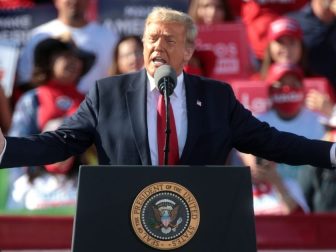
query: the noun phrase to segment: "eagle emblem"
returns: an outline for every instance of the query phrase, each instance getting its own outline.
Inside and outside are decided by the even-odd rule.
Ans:
[[[179,184],[172,182],[157,182],[147,186],[138,194],[133,203],[131,211],[131,219],[133,230],[142,242],[158,250],[170,250],[180,247],[189,242],[196,232],[198,228],[200,220],[200,210],[196,199],[188,189]]]
[[[171,231],[176,232],[176,230],[181,223],[182,222],[182,218],[181,217],[177,219],[179,210],[179,205],[175,205],[177,204],[171,200],[167,199],[163,199],[159,201],[153,206],[153,210],[155,219],[155,227],[156,229],[160,229],[162,233],[167,234],[169,234]]]

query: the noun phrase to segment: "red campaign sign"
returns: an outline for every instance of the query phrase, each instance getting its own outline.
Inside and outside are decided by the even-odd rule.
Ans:
[[[270,106],[270,102],[268,98],[268,93],[266,85],[263,81],[253,80],[241,80],[237,81],[234,81],[230,83],[238,100],[242,103],[244,107],[250,110],[255,114],[259,114],[265,112]]]
[[[237,78],[245,78],[251,75],[252,71],[249,54],[249,49],[244,25],[241,23],[226,23],[224,24],[206,25],[202,25],[198,27],[199,33],[196,42],[197,49],[202,50],[209,50],[215,53],[216,59],[215,67],[210,77],[219,80],[226,81]]]
[[[322,77],[312,77],[310,78],[306,78],[304,81],[304,83],[306,91],[308,91],[314,89],[322,93],[333,95],[329,93],[331,92],[329,81]]]
[[[268,89],[264,81],[252,80],[237,80],[230,83],[232,87],[238,100],[242,103],[244,107],[252,111],[252,113],[256,115],[264,112],[268,110],[271,104],[268,97]],[[324,78],[305,78],[304,83],[306,92],[312,89],[318,90],[322,93],[329,94],[330,91],[328,81]]]

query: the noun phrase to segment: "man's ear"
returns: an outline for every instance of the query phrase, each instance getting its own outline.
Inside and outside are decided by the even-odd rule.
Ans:
[[[184,60],[185,64],[187,64],[193,55],[195,48],[196,47],[192,46],[188,45],[184,51]]]

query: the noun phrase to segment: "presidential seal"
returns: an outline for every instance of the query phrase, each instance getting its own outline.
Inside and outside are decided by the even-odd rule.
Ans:
[[[194,236],[198,228],[200,220],[200,210],[196,199],[191,192],[184,187],[176,183],[170,182],[159,182],[150,185],[143,189],[137,196],[133,203],[131,211],[131,220],[132,226],[137,236],[146,244],[158,250],[170,250],[175,249],[184,245]]]

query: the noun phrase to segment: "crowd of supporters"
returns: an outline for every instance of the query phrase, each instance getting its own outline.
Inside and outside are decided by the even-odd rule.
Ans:
[[[245,29],[248,41],[241,41],[248,47],[251,71],[246,81],[260,81],[264,85],[270,105],[268,111],[255,116],[282,130],[295,133],[310,138],[336,141],[336,108],[335,104],[336,80],[336,0],[247,0],[243,1],[225,0],[190,0],[188,12],[199,27],[218,25],[241,24]],[[12,96],[7,96],[0,88],[0,126],[3,132],[13,136],[23,136],[37,133],[55,128],[67,116],[71,115],[97,79],[109,76],[140,70],[143,66],[142,44],[141,37],[135,34],[124,36],[108,29],[96,21],[88,20],[86,14],[93,1],[87,0],[54,0],[58,17],[36,27],[30,33],[29,38],[20,50]],[[294,167],[276,163],[234,151],[226,164],[238,164],[250,166],[252,171],[255,214],[302,214],[312,212],[331,212],[336,210],[336,171],[324,170],[313,167]],[[76,181],[79,164],[97,164],[95,150],[93,145],[83,156],[71,158],[61,163],[40,167],[20,167],[10,170],[8,175],[9,185],[6,207],[10,209],[24,208],[35,209],[74,204],[76,195]],[[193,57],[185,68],[185,72],[212,77],[218,57],[212,49],[196,48]],[[52,1],[1,1],[0,9],[33,8],[38,4]],[[305,87],[305,79],[317,78],[324,83],[324,90]],[[222,37],[215,38],[220,42]]]

